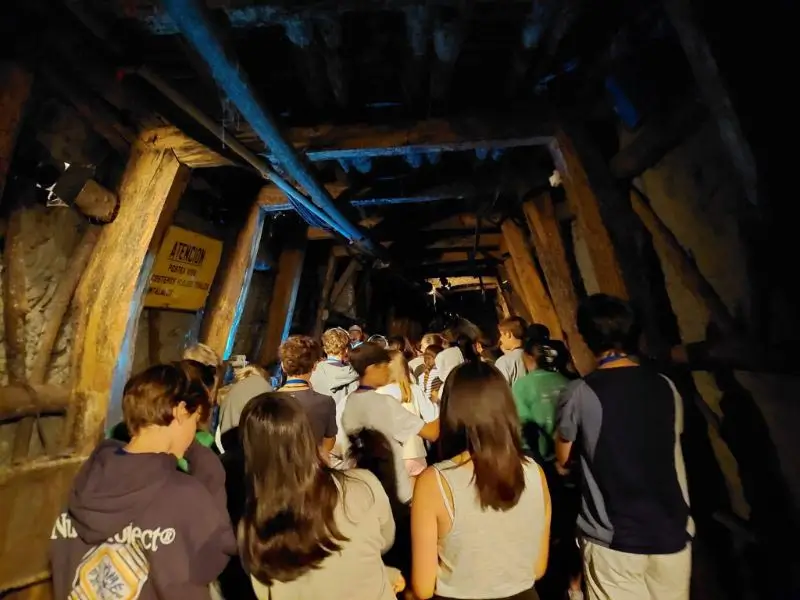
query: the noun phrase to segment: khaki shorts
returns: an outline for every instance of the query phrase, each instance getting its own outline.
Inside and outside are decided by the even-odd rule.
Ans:
[[[585,540],[581,544],[586,586],[589,600],[689,600],[689,594],[691,570],[691,545],[687,544],[684,550],[673,554],[651,555],[631,554],[610,549]]]

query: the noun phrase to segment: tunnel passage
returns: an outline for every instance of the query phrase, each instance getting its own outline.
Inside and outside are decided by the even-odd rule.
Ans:
[[[728,8],[725,24],[715,21],[713,3],[687,3],[478,1],[289,3],[280,1],[14,0],[0,6],[0,27],[11,50],[0,63],[0,171],[3,309],[0,366],[0,589],[21,598],[47,597],[49,531],[76,471],[119,414],[122,385],[132,372],[180,358],[185,348],[201,340],[227,359],[241,354],[265,366],[275,363],[279,343],[291,332],[319,335],[325,327],[359,324],[369,332],[417,339],[428,330],[455,324],[494,339],[498,321],[512,314],[543,324],[568,345],[579,372],[588,373],[595,361],[575,327],[576,306],[584,296],[601,291],[630,299],[642,314],[645,352],[678,380],[687,404],[686,450],[694,511],[701,532],[696,549],[696,598],[750,598],[756,581],[773,598],[798,560],[778,543],[797,528],[800,485],[797,435],[796,293],[775,257],[792,256],[786,218],[784,153],[769,148],[778,108],[758,109],[768,96],[735,70],[743,62],[738,23],[760,32],[765,17]],[[770,41],[784,20],[768,9]],[[771,53],[773,41],[753,51]]]

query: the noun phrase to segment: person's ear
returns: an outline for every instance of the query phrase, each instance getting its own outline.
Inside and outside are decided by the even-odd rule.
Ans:
[[[184,401],[182,401],[172,409],[173,417],[179,424],[182,424],[190,415],[187,409]]]

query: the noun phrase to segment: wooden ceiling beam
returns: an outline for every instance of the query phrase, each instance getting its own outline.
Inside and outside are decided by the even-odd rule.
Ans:
[[[401,156],[418,153],[507,149],[518,147],[547,145],[552,139],[553,128],[549,124],[523,116],[502,118],[433,119],[414,122],[385,125],[336,125],[326,124],[310,127],[295,127],[287,130],[286,137],[297,149],[304,152],[309,160],[316,161],[393,156]],[[249,127],[243,126],[236,134],[237,139],[255,149],[264,151],[263,145]]]
[[[378,125],[357,124],[353,125],[335,125],[325,124],[312,127],[296,127],[286,130],[286,139],[311,161],[346,160],[447,152],[500,150],[522,147],[545,146],[552,141],[552,126],[538,121],[534,122],[524,117],[510,117],[502,121],[476,118],[470,119],[434,119],[402,124]],[[257,152],[270,156],[263,144],[246,124],[233,134],[241,142]],[[209,149],[209,157],[201,162],[203,167],[219,166],[214,161],[221,161],[225,165],[230,163],[216,152]]]
[[[480,195],[484,192],[475,186],[464,183],[444,186],[438,186],[410,193],[393,196],[374,195],[366,191],[348,199],[349,203],[354,207],[361,208],[396,205],[401,204],[419,204],[439,201],[456,200],[462,200]],[[277,186],[269,184],[263,187],[259,193],[259,200],[265,212],[278,212],[294,210],[283,192]],[[333,198],[338,198],[347,192],[348,186],[342,183],[337,182],[325,184],[325,188]]]

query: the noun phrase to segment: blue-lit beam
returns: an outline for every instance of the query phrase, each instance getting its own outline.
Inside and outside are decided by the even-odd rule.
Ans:
[[[448,200],[462,200],[469,196],[465,194],[441,193],[425,194],[395,197],[379,197],[356,199],[350,201],[351,206],[360,208],[365,207],[385,206],[407,204],[417,204]],[[293,210],[292,206],[287,202],[282,204],[264,205],[264,212],[276,212],[289,211]]]
[[[383,250],[374,244],[353,224],[342,215],[325,189],[316,179],[293,146],[284,139],[276,122],[256,96],[238,62],[226,53],[220,37],[215,30],[206,7],[200,0],[163,0],[163,4],[176,26],[206,62],[215,80],[273,155],[293,178],[306,190],[314,204],[302,203],[309,209],[316,208],[327,216],[326,220],[333,228],[363,251],[376,256],[383,255]]]
[[[434,153],[474,151],[482,153],[486,156],[495,151],[521,147],[538,146],[545,146],[553,140],[553,136],[541,135],[532,136],[494,139],[477,139],[448,142],[433,142],[425,144],[401,145],[386,147],[379,147],[309,149],[305,150],[305,155],[310,161],[315,162],[334,160],[352,160],[361,158],[398,157],[405,157],[411,163],[422,164],[423,155]],[[265,157],[271,153],[263,153]]]

